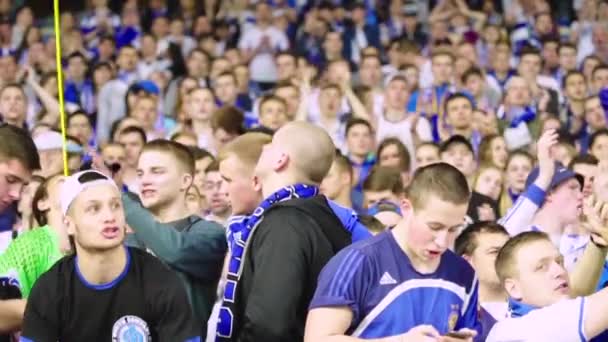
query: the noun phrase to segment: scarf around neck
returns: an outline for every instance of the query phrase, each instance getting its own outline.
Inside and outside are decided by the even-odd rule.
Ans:
[[[232,339],[234,324],[237,318],[233,314],[235,306],[237,286],[241,276],[243,261],[244,261],[249,240],[258,225],[262,222],[265,212],[275,204],[281,202],[296,198],[309,198],[318,195],[318,187],[304,184],[296,184],[280,189],[266,198],[249,216],[235,216],[229,219],[227,227],[227,237],[230,254],[228,265],[227,279],[219,315],[217,330],[216,341],[228,341]]]

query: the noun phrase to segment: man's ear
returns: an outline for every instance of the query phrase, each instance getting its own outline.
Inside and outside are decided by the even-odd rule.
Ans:
[[[73,220],[70,217],[66,216],[65,216],[63,220],[64,224],[66,228],[67,233],[69,236],[73,236],[75,233],[75,224]]]
[[[278,172],[276,171],[284,170],[288,165],[290,161],[290,159],[289,155],[285,153],[281,153],[280,157],[275,161],[273,167],[273,171]]]
[[[514,299],[520,301],[523,297],[523,293],[522,295],[521,289],[517,280],[512,278],[506,278],[504,282],[504,287],[509,296]]]
[[[262,192],[262,184],[258,177],[254,175],[252,178],[252,183],[253,189],[257,192]]]
[[[37,209],[40,211],[44,211],[49,210],[51,206],[48,199],[44,199],[37,202]]]
[[[353,178],[349,172],[343,172],[340,178],[341,178],[341,183],[343,186],[347,186],[352,187],[354,186],[353,179]]]
[[[410,200],[402,196],[399,203],[403,218],[404,217],[409,216],[413,211],[413,206]]]
[[[186,173],[182,175],[182,176],[180,188],[181,191],[187,191],[188,188],[192,185],[193,181],[193,177],[191,174],[187,173]]]

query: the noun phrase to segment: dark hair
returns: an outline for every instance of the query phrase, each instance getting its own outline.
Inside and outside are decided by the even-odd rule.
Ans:
[[[291,81],[287,80],[282,80],[284,81],[280,81],[275,85],[274,90],[275,91],[280,88],[284,88],[291,87],[299,91],[298,87],[294,85]]]
[[[139,135],[141,139],[143,144],[145,144],[147,140],[145,131],[141,128],[137,126],[128,126],[120,132],[120,136],[128,134],[135,134]]]
[[[455,93],[449,94],[449,96],[445,99],[444,106],[444,113],[448,114],[448,107],[449,103],[457,99],[466,99],[469,103],[470,104],[472,109],[474,109],[474,106],[472,101],[468,96],[461,92],[457,92]]]
[[[366,191],[375,191],[373,192],[389,191],[395,194],[402,194],[404,187],[399,170],[395,168],[389,167],[375,166],[363,183],[363,190]]]
[[[520,59],[527,55],[534,55],[542,59],[541,53],[540,52],[537,48],[527,45],[520,50]]]
[[[0,162],[8,161],[14,159],[18,160],[29,171],[39,170],[41,167],[38,151],[31,137],[27,131],[21,128],[4,123],[5,124],[0,124],[0,146]]]
[[[216,83],[218,79],[222,77],[231,77],[236,85],[237,82],[238,84],[235,74],[231,71],[222,71],[216,78]]]
[[[535,160],[535,158],[528,152],[522,149],[521,149],[510,152],[506,163],[507,168],[508,166],[514,158],[519,156],[528,159],[531,165],[534,166]]]
[[[469,256],[474,253],[478,246],[478,236],[485,233],[490,234],[502,234],[507,236],[509,235],[503,226],[497,223],[489,221],[479,221],[481,222],[476,222],[466,227],[457,238],[455,242],[455,246],[454,250],[456,254]]]
[[[463,75],[462,74],[461,79],[462,83],[466,83],[469,78],[473,76],[477,76],[481,78],[483,77],[483,74],[481,70],[477,67],[472,67],[468,69],[467,69]]]
[[[282,98],[273,94],[269,94],[265,95],[262,95],[262,96],[259,101],[258,108],[258,112],[262,113],[261,112],[263,107],[266,103],[273,101],[281,103],[281,105],[287,108],[287,104],[285,100]]]
[[[199,160],[207,158],[211,158],[213,160],[215,159],[213,155],[208,151],[205,149],[200,148],[195,146],[188,146],[187,148],[189,149],[193,157],[195,162]]]
[[[211,124],[213,131],[215,131],[221,128],[228,133],[241,135],[245,131],[243,126],[244,118],[244,114],[240,110],[233,106],[225,106],[213,112],[211,120]]]
[[[550,43],[554,43],[558,45],[560,44],[560,40],[556,37],[552,35],[548,36],[547,36],[541,39],[541,43],[543,47],[547,44]]]
[[[108,41],[112,43],[115,47],[116,45],[116,44],[115,40],[113,36],[109,34],[105,34],[100,37],[100,44],[104,42],[104,41]]]
[[[460,135],[453,135],[441,145],[439,149],[440,155],[447,151],[451,146],[456,145],[463,145],[468,149],[470,153],[474,155],[474,150],[471,144],[467,139]]]
[[[48,199],[49,195],[49,185],[52,180],[61,175],[62,174],[58,174],[46,178],[39,176],[34,176],[37,178],[32,178],[41,182],[41,183],[35,192],[32,198],[32,215],[35,220],[40,226],[44,226],[48,224],[48,219],[47,215],[49,210],[40,210],[38,206],[39,202],[43,200]]]
[[[584,75],[581,71],[575,70],[570,70],[572,71],[568,71],[562,80],[562,89],[565,89],[568,79],[571,77],[578,75],[582,76],[585,81],[585,77]]]
[[[179,164],[181,164],[184,173],[194,175],[195,171],[195,162],[192,154],[190,150],[185,146],[179,143],[173,141],[162,139],[158,139],[149,142],[145,144],[142,150],[142,154],[149,151],[153,151],[157,152],[168,153],[172,155]]]
[[[603,70],[608,70],[608,64],[603,64],[603,63],[599,65],[598,65],[593,69],[592,74],[592,78],[594,78],[596,73]]]
[[[346,124],[345,132],[345,136],[348,136],[349,133],[352,128],[358,125],[362,125],[367,127],[372,134],[373,130],[373,129],[371,125],[367,120],[359,118],[353,118],[349,120],[348,120]]]
[[[597,166],[599,163],[599,161],[595,156],[588,154],[579,155],[575,156],[570,162],[568,166],[569,169],[573,169],[574,166],[579,165],[588,165]]]
[[[199,53],[202,54],[206,57],[208,61],[211,61],[212,57],[209,53],[204,50],[199,48],[195,48],[188,53],[187,58],[188,59],[190,59],[195,53]]]
[[[398,152],[400,156],[400,166],[401,171],[409,172],[411,169],[411,158],[410,154],[408,150],[400,139],[395,137],[388,137],[381,141],[378,147],[376,155],[378,159],[379,159],[383,150],[389,146],[393,145],[397,147]]]
[[[573,44],[569,42],[561,42],[558,48],[558,53],[564,48],[569,49],[567,48],[572,49],[576,51],[577,49],[577,47]]]
[[[204,171],[205,173],[214,172],[219,172],[219,163],[217,160],[213,160],[205,169]]]
[[[88,61],[88,59],[79,51],[77,51],[72,53],[67,57],[68,64],[69,62],[69,61],[75,58],[79,58],[85,63],[85,67]]]
[[[590,136],[589,143],[589,149],[591,149],[599,137],[604,136],[608,136],[608,130],[606,127],[595,132]]]
[[[69,126],[73,118],[77,117],[78,116],[84,116],[89,124],[92,125],[91,119],[90,118],[88,114],[84,111],[80,109],[72,113],[67,116],[66,125]]]

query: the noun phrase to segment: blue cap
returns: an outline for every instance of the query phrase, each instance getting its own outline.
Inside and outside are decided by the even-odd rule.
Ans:
[[[381,212],[389,211],[394,212],[401,216],[402,216],[401,210],[398,204],[388,200],[382,200],[372,206],[369,207],[367,211],[367,215],[373,216]]]
[[[150,94],[155,95],[159,95],[160,91],[159,89],[154,82],[148,80],[144,80],[137,83],[137,86],[142,90]]]
[[[582,188],[584,182],[584,178],[580,175],[569,169],[564,166],[559,162],[555,162],[555,170],[548,191],[554,190],[557,187],[563,183],[573,178],[580,182]],[[535,182],[539,175],[540,170],[538,166],[530,172],[526,181],[526,189]]]

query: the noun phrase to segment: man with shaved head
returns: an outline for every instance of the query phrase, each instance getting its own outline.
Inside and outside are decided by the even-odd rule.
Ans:
[[[229,245],[230,251],[226,284],[222,306],[220,310],[216,341],[302,341],[308,305],[315,291],[317,276],[330,258],[351,242],[351,235],[343,227],[325,198],[318,194],[318,187],[331,167],[335,153],[335,148],[329,135],[321,128],[305,122],[292,122],[277,131],[271,141],[264,146],[254,172],[253,180],[256,191],[261,191],[264,199],[250,216],[241,216],[229,222]]]

